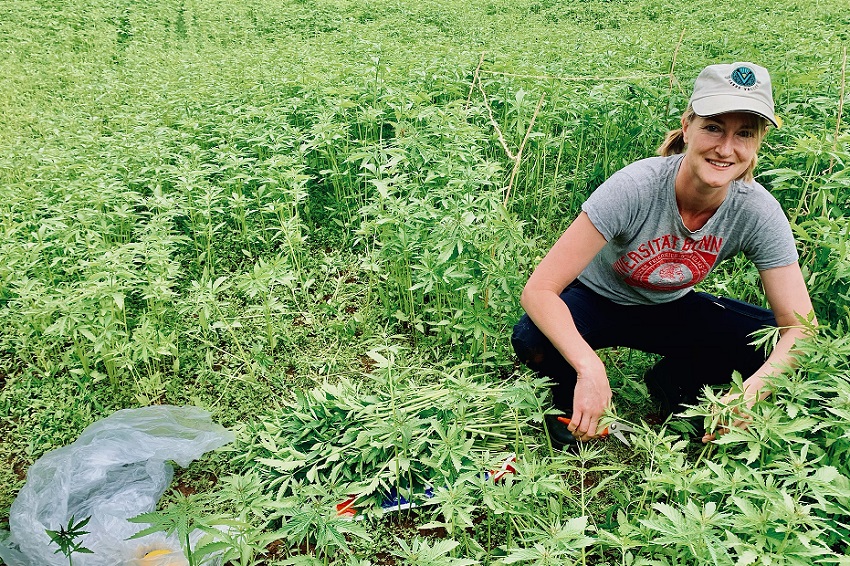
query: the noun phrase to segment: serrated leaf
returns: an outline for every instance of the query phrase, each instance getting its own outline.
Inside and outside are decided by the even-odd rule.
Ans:
[[[269,467],[282,472],[290,472],[306,465],[306,460],[280,460],[269,458],[257,458],[256,461]]]

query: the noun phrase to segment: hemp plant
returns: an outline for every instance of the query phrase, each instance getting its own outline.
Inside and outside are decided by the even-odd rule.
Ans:
[[[228,511],[204,521],[211,528],[207,536],[222,551],[222,562],[240,566],[255,566],[263,563],[265,553],[269,544],[283,537],[278,531],[269,531],[271,510],[276,508],[272,498],[262,492],[262,486],[258,474],[250,472],[243,475],[231,475],[222,479],[219,483],[219,491],[213,494],[212,502],[215,509],[222,507]]]
[[[204,557],[219,550],[220,545],[215,542],[211,542],[197,546],[193,549],[191,543],[192,534],[196,529],[207,530],[200,514],[201,496],[197,495],[185,496],[177,491],[176,496],[176,502],[164,510],[145,513],[136,516],[127,520],[134,523],[147,523],[151,525],[131,536],[128,540],[137,539],[158,532],[164,532],[166,536],[176,535],[190,566],[200,566]]]
[[[52,542],[60,547],[53,554],[61,552],[68,558],[69,566],[73,566],[73,562],[72,557],[73,553],[89,554],[93,554],[93,551],[83,546],[82,541],[75,540],[90,533],[82,529],[89,523],[91,516],[80,521],[75,524],[75,517],[71,516],[67,526],[60,526],[58,530],[45,530]]]

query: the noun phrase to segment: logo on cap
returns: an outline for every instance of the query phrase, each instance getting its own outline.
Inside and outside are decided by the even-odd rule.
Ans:
[[[731,74],[730,78],[734,84],[744,88],[748,88],[753,87],[756,83],[757,79],[754,71],[747,67],[742,66],[735,69]]]

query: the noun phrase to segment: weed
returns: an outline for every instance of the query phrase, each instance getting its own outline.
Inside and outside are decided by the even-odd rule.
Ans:
[[[88,517],[75,523],[75,519],[72,515],[67,526],[60,526],[59,531],[49,530],[46,531],[50,538],[51,542],[59,546],[55,552],[64,554],[68,559],[69,566],[73,566],[72,556],[74,553],[91,554],[91,550],[83,546],[81,541],[75,540],[89,533],[83,530],[92,517]]]

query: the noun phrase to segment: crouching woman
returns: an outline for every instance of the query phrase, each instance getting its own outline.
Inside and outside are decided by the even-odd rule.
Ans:
[[[791,228],[777,200],[753,178],[758,149],[770,125],[777,126],[768,70],[751,63],[707,66],[698,76],[688,108],[681,119],[681,129],[670,132],[658,152],[660,156],[634,162],[610,177],[583,203],[582,210],[530,276],[520,299],[526,313],[514,328],[512,343],[522,363],[552,380],[554,406],[570,416],[569,426],[549,416],[546,424],[554,445],[561,446],[597,437],[599,419],[613,398],[605,366],[594,350],[620,345],[663,356],[645,377],[650,391],[669,411],[695,397],[702,386],[728,383],[735,369],[744,376],[744,394],[750,403],[765,395],[765,379],[790,358],[794,341],[803,335],[797,316],[809,317],[813,307],[801,272]],[[692,290],[718,263],[741,252],[757,266],[770,309]],[[751,345],[751,333],[767,326],[780,326],[781,339],[766,360],[762,351]],[[703,442],[715,438],[706,433]]]

